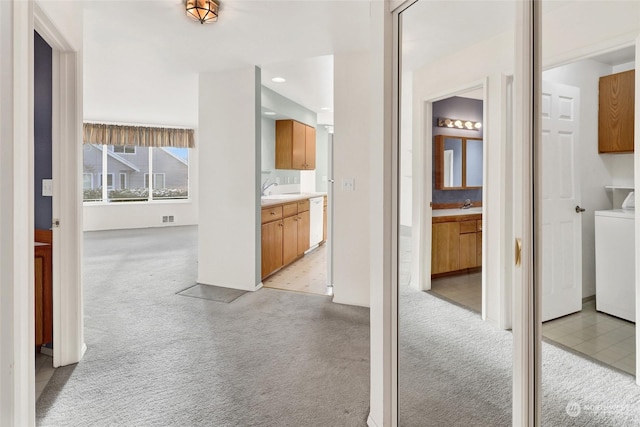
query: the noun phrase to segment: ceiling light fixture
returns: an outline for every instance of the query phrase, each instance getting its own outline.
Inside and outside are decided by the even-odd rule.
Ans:
[[[276,113],[272,111],[266,111],[265,110],[264,115],[271,116],[277,115],[276,114]]]
[[[482,128],[482,122],[477,122],[466,120],[455,119],[447,118],[438,118],[437,122],[437,126],[442,127],[463,129],[466,130],[478,130]]]
[[[196,21],[198,21],[202,24],[212,22],[216,22],[218,18],[219,3],[215,0],[186,0],[186,10],[187,16]]]
[[[286,79],[282,77],[275,77],[271,79],[271,80],[276,83],[282,83],[286,82]]]

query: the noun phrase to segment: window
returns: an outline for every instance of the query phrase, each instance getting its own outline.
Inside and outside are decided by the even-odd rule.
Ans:
[[[163,173],[153,173],[153,189],[164,189],[165,187],[165,174]],[[149,183],[149,174],[145,174],[145,186],[148,187]]]
[[[85,144],[83,150],[83,186],[85,202],[145,202],[155,200],[165,200],[188,199],[188,177],[189,173],[188,148],[125,146],[110,146],[90,144]],[[150,189],[149,176],[152,177]],[[135,154],[126,156],[120,154]]]
[[[113,147],[113,151],[114,153],[125,154],[136,154],[136,147],[134,146],[121,146],[115,145],[117,146],[111,146]]]
[[[110,173],[106,174],[106,185],[107,189],[113,189],[113,177],[114,179],[113,173]],[[104,175],[100,174],[100,180],[103,184],[104,183],[103,176]]]
[[[83,190],[89,190],[93,189],[93,174],[91,173],[83,173]]]

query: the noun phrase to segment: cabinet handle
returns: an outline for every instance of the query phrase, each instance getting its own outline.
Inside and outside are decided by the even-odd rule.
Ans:
[[[279,222],[281,223],[278,223],[278,226],[283,227],[283,223]]]
[[[270,212],[271,215],[275,215],[276,213],[273,211]]]

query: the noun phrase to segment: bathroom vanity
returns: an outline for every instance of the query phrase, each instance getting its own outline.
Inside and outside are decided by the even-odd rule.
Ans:
[[[431,268],[432,278],[449,275],[470,273],[480,271],[482,263],[482,208],[472,208],[467,210],[457,209],[433,210],[432,227],[432,253]]]

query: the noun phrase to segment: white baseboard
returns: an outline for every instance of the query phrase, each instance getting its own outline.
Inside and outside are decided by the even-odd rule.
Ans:
[[[369,415],[367,419],[367,425],[370,427],[378,427],[378,424],[372,419],[370,415]]]

